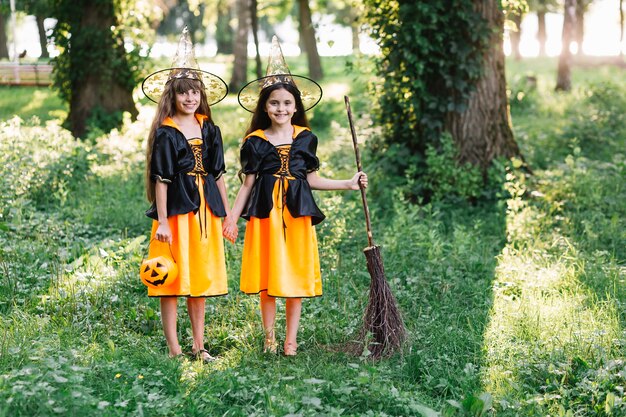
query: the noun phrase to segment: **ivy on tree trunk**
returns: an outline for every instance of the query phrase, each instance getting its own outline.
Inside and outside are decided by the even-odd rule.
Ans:
[[[377,103],[375,117],[383,132],[383,138],[372,146],[374,153],[390,161],[385,166],[390,174],[409,179],[412,184],[414,194],[428,198],[435,191],[419,179],[432,172],[428,155],[444,148],[442,141],[443,135],[451,134],[457,149],[455,160],[446,162],[452,166],[468,162],[478,167],[484,174],[495,158],[519,155],[519,150],[512,134],[508,112],[502,43],[503,25],[503,11],[498,0],[474,0],[470,2],[459,2],[452,8],[444,2],[364,0],[366,11],[366,21],[381,49],[381,57],[376,61],[380,81],[376,87]]]
[[[55,66],[54,71],[55,86],[59,89],[60,96],[69,103],[69,113],[66,124],[75,137],[84,137],[92,127],[105,131],[120,126],[125,112],[129,112],[134,119],[138,113],[131,94],[138,81],[137,71],[129,60],[134,56],[126,53],[123,36],[117,29],[118,22],[114,0],[56,0],[54,4],[54,15],[58,19],[53,35],[55,42],[62,52],[54,61]]]
[[[502,45],[503,23],[503,13],[496,2],[474,1],[476,10],[492,29],[489,33],[487,48],[483,53],[481,75],[474,84],[474,88],[467,100],[467,108],[463,111],[453,111],[448,113],[446,124],[446,130],[450,131],[459,150],[459,163],[467,162],[480,167],[485,171],[494,159],[501,157],[509,158],[520,155],[518,145],[514,139],[508,109],[508,100],[506,90],[505,67],[505,59]]]

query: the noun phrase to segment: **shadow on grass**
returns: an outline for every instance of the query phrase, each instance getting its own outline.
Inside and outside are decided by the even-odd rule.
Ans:
[[[386,264],[389,275],[395,277],[395,286],[412,336],[403,369],[404,377],[440,402],[446,399],[458,399],[481,392],[479,373],[483,358],[484,332],[488,322],[493,300],[492,288],[495,274],[496,258],[504,246],[506,237],[504,205],[494,202],[474,206],[462,205],[428,213],[412,219],[421,231],[413,236],[407,236],[406,231],[413,227],[409,224],[397,230],[395,238],[398,243],[387,251]]]

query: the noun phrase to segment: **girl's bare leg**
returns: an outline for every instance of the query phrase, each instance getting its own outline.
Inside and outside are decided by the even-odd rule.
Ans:
[[[204,335],[205,313],[205,298],[193,298],[189,297],[187,300],[187,306],[191,324],[193,342],[192,347],[192,353],[195,354],[204,350]],[[210,358],[207,352],[202,353],[202,359],[209,360]]]
[[[290,298],[286,300],[286,337],[284,345],[284,353],[288,356],[295,356],[297,348],[297,334],[301,315],[302,299],[300,298]]]
[[[161,313],[161,319],[164,333],[169,351],[169,356],[172,357],[176,356],[182,353],[177,336],[177,297],[160,297]]]
[[[276,353],[275,327],[276,307],[276,302],[275,298],[267,295],[267,291],[260,292],[260,301],[262,320],[263,328],[265,336],[264,347],[264,352]]]

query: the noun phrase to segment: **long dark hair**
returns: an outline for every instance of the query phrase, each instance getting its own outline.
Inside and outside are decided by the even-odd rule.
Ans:
[[[185,78],[175,78],[167,82],[162,95],[158,103],[156,113],[149,132],[146,150],[146,165],[145,176],[146,196],[149,202],[153,203],[155,200],[155,184],[151,180],[150,175],[152,154],[156,131],[167,117],[173,117],[176,113],[176,94],[186,92],[190,90],[198,90],[201,94],[200,104],[195,113],[206,115],[209,121],[212,121],[210,107],[209,107],[204,84],[200,80]]]
[[[276,83],[261,90],[257,104],[246,133],[246,135],[256,130],[260,129],[265,130],[271,126],[271,120],[265,110],[266,103],[271,93],[276,90],[283,89],[291,93],[294,97],[297,110],[292,117],[292,124],[305,127],[310,127],[307,119],[299,90],[293,84],[285,83]]]

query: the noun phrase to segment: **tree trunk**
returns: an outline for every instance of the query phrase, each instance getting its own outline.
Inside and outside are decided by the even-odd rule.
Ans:
[[[317,48],[315,36],[315,31],[312,22],[311,13],[308,0],[298,0],[299,6],[299,14],[300,20],[299,29],[301,41],[304,43],[304,47],[308,58],[308,62],[309,76],[315,80],[322,80],[323,75],[320,58]]]
[[[451,112],[447,115],[446,128],[451,133],[460,152],[460,163],[468,162],[481,167],[485,173],[494,158],[520,156],[520,151],[512,133],[507,101],[505,71],[505,59],[502,45],[504,20],[498,1],[494,0],[488,1],[474,0],[474,7],[488,23],[489,27],[497,30],[492,31],[489,50],[484,54],[483,76],[478,82],[475,90],[470,96],[467,109],[463,112]]]
[[[558,64],[557,79],[555,90],[560,91],[569,91],[571,88],[571,69],[572,55],[569,46],[571,43],[573,38],[576,22],[576,0],[565,0],[564,7],[564,18],[562,34],[562,48]]]
[[[70,65],[76,74],[79,68],[82,76],[72,78],[71,94],[68,118],[70,130],[75,137],[83,137],[87,132],[89,118],[98,117],[98,111],[102,111],[105,117],[117,113],[129,111],[134,120],[138,113],[132,97],[132,89],[125,85],[124,80],[119,79],[115,74],[110,74],[113,60],[125,62],[126,54],[122,39],[115,39],[110,27],[118,25],[113,3],[101,2],[84,2],[82,16],[77,25],[71,27]],[[97,65],[85,60],[85,56],[93,55],[93,41],[90,35],[95,32],[105,35],[105,44],[100,44],[99,48],[110,48],[111,54],[99,54],[101,61]]]
[[[512,52],[513,56],[516,61],[521,59],[520,47],[521,35],[521,29],[522,15],[518,13],[513,15],[512,20],[516,27],[515,29],[510,32],[510,36]]]
[[[547,16],[545,11],[537,11],[538,28],[537,33],[537,38],[539,45],[539,57],[546,57],[546,44],[547,40],[546,23],[545,17]]]
[[[353,54],[357,54],[360,53],[360,36],[359,38],[360,30],[360,25],[355,21],[351,24],[352,42],[352,48]]]
[[[582,47],[584,36],[584,22],[586,9],[586,5],[584,4],[584,0],[578,0],[576,6],[576,20],[574,32],[573,36],[573,40],[577,43],[576,55],[583,55]]]
[[[352,49],[354,55],[360,53],[360,38],[359,36],[361,27],[357,13],[356,7],[350,7],[349,16],[350,14],[350,25],[352,36]]]
[[[623,0],[619,0],[619,56],[624,56],[624,4]]]
[[[5,21],[6,16],[0,12],[0,59],[4,58],[9,60],[9,53],[7,44],[8,40],[6,33],[6,19]]]
[[[251,23],[254,42],[255,48],[255,52],[256,72],[257,78],[261,78],[264,74],[262,72],[262,68],[260,55],[259,51],[258,28],[258,7],[257,0],[251,0],[251,6],[250,10],[251,18]]]
[[[238,91],[247,81],[247,53],[248,35],[250,26],[249,17],[249,0],[237,0],[236,4],[238,24],[236,34],[233,50],[234,50],[234,59],[232,76],[229,85],[229,89],[232,91]]]
[[[36,21],[38,29],[39,35],[39,41],[41,49],[41,53],[40,58],[49,58],[49,54],[47,48],[47,37],[44,25],[44,17],[36,16]]]
[[[222,0],[218,2],[217,13],[216,33],[215,36],[217,47],[217,53],[222,54],[229,55],[233,53],[234,37],[234,32],[230,24],[232,16],[232,8],[229,0]]]

